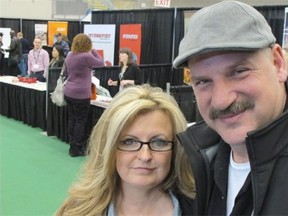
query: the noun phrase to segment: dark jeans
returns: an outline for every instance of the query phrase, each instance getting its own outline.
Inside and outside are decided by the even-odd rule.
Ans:
[[[90,107],[90,98],[84,99],[75,99],[65,96],[64,96],[67,103],[68,109],[68,130],[69,144],[72,145],[77,145],[81,146],[86,145],[86,142],[88,138],[87,128],[87,124]]]
[[[28,54],[23,54],[23,56],[20,60],[18,64],[18,66],[21,72],[21,76],[23,77],[27,76],[27,71],[28,65],[27,67],[28,58]]]
[[[18,64],[18,67],[21,72],[21,74],[19,74],[23,77],[26,77],[27,75],[27,68],[25,64],[24,58],[21,58]]]
[[[47,81],[46,80],[43,75],[44,73],[44,71],[35,72],[35,73],[31,71],[30,75],[28,76],[31,77],[36,77],[38,81],[43,82]]]

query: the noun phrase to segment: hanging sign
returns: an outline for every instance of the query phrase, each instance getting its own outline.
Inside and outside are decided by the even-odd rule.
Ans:
[[[154,6],[159,7],[170,7],[170,4],[171,0],[154,0]]]
[[[48,21],[48,45],[52,46],[57,40],[56,36],[55,38],[55,33],[61,33],[63,35],[67,35],[68,33],[68,22],[62,22],[52,21]]]
[[[121,24],[120,27],[120,43],[119,48],[125,48],[123,47],[130,48],[133,54],[134,61],[136,61],[138,65],[139,63],[140,65],[141,55],[141,40],[142,36],[141,24]]]

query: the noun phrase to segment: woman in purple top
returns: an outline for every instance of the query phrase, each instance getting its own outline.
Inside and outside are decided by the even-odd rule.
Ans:
[[[88,136],[86,128],[90,106],[91,86],[91,70],[95,67],[104,66],[104,62],[102,58],[95,49],[92,49],[92,41],[86,34],[80,33],[74,37],[71,49],[66,58],[65,63],[66,70],[68,77],[65,87],[64,93],[68,106],[68,132],[70,148],[69,151],[69,155],[73,157],[80,156],[84,156],[85,154],[86,143]]]

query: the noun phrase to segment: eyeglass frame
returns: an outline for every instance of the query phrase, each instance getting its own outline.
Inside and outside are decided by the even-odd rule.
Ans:
[[[158,141],[160,140],[153,140],[146,142],[145,142],[138,140],[131,139],[129,140],[134,140],[132,141],[140,143],[140,145],[138,149],[136,150],[124,150],[119,148],[119,146],[116,148],[121,151],[131,152],[135,152],[141,150],[142,146],[144,145],[148,145],[148,146],[151,151],[158,152],[165,152],[173,150],[175,141],[162,140],[160,141],[164,141],[166,143],[170,143],[172,144],[171,149],[167,150],[158,150],[152,149],[150,145],[153,142]],[[128,139],[124,140],[121,140],[118,142],[123,143],[128,140],[130,139]]]

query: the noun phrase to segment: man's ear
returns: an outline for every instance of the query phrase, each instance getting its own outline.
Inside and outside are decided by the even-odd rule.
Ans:
[[[287,64],[285,60],[284,54],[279,44],[275,44],[272,48],[272,50],[274,61],[274,65],[278,73],[279,81],[285,82],[287,79],[288,73]]]

